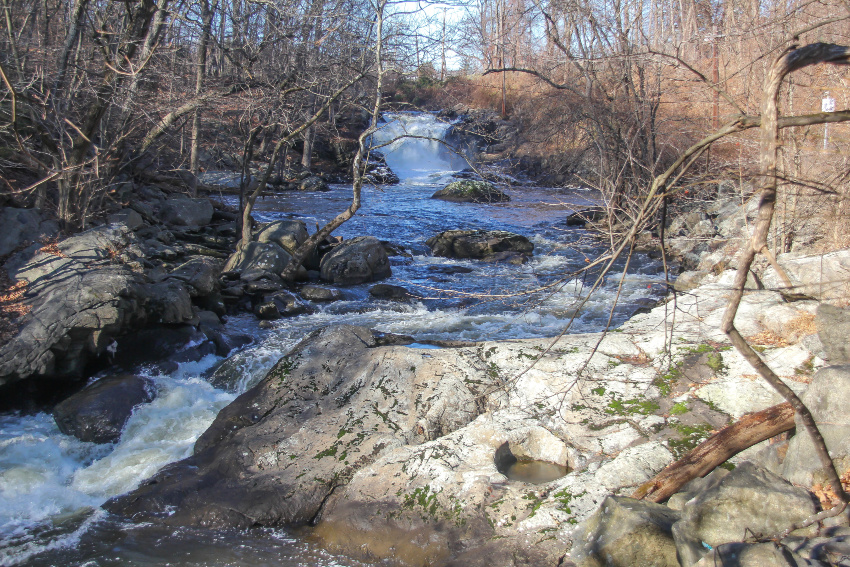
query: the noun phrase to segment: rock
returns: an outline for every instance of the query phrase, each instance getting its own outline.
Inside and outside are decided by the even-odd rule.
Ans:
[[[24,209],[9,207],[3,207],[0,211],[0,225],[3,229],[0,233],[0,257],[8,255],[25,242],[35,242],[41,235],[39,229],[41,222],[41,217],[37,209]]]
[[[748,543],[731,543],[716,547],[693,567],[715,567],[719,566],[750,567],[826,567],[826,564],[816,560],[807,559],[802,557],[784,545],[770,542],[754,544]]]
[[[442,189],[433,194],[431,198],[454,202],[488,203],[499,202],[506,202],[510,201],[510,197],[497,189],[490,183],[485,181],[463,180],[450,183]]]
[[[202,257],[196,257],[181,265],[174,269],[169,275],[169,277],[182,282],[188,286],[188,290],[191,297],[206,297],[218,290],[218,280],[221,270],[221,262],[210,258]]]
[[[708,275],[708,271],[686,271],[677,276],[676,280],[674,281],[673,285],[677,291],[682,292],[688,291],[699,286],[700,282]]]
[[[577,211],[569,215],[568,216],[565,221],[566,226],[573,227],[583,227],[590,223],[598,223],[606,217],[606,210],[592,208],[584,210]]]
[[[663,505],[623,497],[609,496],[604,501],[597,512],[583,524],[575,536],[576,543],[571,552],[571,557],[578,567],[631,567],[640,566],[679,567],[676,547],[672,535],[672,525],[681,518],[679,513]]]
[[[378,239],[371,236],[362,236],[344,242],[325,255],[321,261],[321,276],[323,280],[339,285],[353,285],[383,279],[391,275],[391,269],[389,259],[384,248]]]
[[[309,237],[305,221],[297,220],[282,220],[267,224],[258,231],[255,237],[256,241],[261,242],[272,242],[279,245],[285,250],[291,253]]]
[[[711,486],[686,503],[682,516],[681,524],[677,526],[676,535],[680,537],[679,541],[684,540],[682,533],[714,547],[731,542],[739,541],[748,534],[768,536],[784,531],[787,527],[812,515],[817,511],[814,498],[807,490],[793,486],[785,480],[749,462],[744,462]]]
[[[707,215],[701,211],[691,211],[682,214],[671,219],[668,227],[665,231],[668,237],[685,236],[689,237],[692,236],[693,229],[702,222],[707,220]]]
[[[342,299],[342,293],[337,289],[313,285],[304,285],[300,291],[300,295],[306,300],[318,302],[327,302],[336,301]]]
[[[66,266],[61,277],[54,279],[47,277],[38,294],[26,302],[32,310],[23,318],[21,332],[0,347],[0,385],[32,376],[79,376],[89,357],[103,354],[116,336],[143,322],[145,318],[136,275],[121,267],[111,266],[89,271],[77,263],[77,271]]]
[[[264,302],[259,304],[255,309],[255,313],[262,319],[266,320],[294,316],[309,312],[310,308],[302,302],[294,295],[285,291],[280,291],[276,293],[265,297]]]
[[[298,188],[301,191],[319,191],[323,192],[330,191],[330,188],[326,182],[319,176],[308,176],[299,183]]]
[[[117,338],[111,362],[117,366],[128,370],[143,365],[167,359],[192,344],[198,344],[206,340],[206,336],[192,325],[184,324],[169,326],[158,326],[142,329]]]
[[[121,223],[127,226],[131,230],[136,230],[144,225],[144,221],[140,213],[131,208],[126,208],[108,215],[107,219],[109,223]]]
[[[434,255],[453,258],[468,258],[483,259],[500,252],[532,253],[534,246],[525,236],[503,231],[467,230],[449,230],[427,240],[426,244],[431,248]]]
[[[795,252],[780,255],[776,258],[779,264],[786,272],[794,286],[792,292],[802,294],[821,301],[827,301],[840,304],[850,302],[850,249],[844,249],[824,254],[812,255],[802,255]],[[781,289],[786,286],[772,266],[766,269],[762,277],[765,287]]]
[[[716,233],[716,229],[714,225],[710,220],[706,219],[695,224],[690,230],[688,236],[695,238],[712,238]]]
[[[198,525],[247,528],[253,525],[302,525],[317,518],[330,495],[357,469],[373,461],[386,448],[398,445],[404,437],[415,438],[418,422],[438,403],[443,410],[434,412],[433,419],[446,422],[474,418],[467,403],[454,409],[437,392],[450,385],[444,380],[434,380],[434,374],[410,370],[423,362],[415,350],[404,347],[377,347],[373,334],[367,329],[340,325],[313,333],[284,358],[258,384],[221,411],[209,429],[198,439],[193,456],[169,467],[131,493],[106,503],[106,509],[140,520],[158,518],[167,525]],[[387,348],[406,359],[404,363],[381,367]],[[465,399],[475,399],[459,377],[448,379],[452,388],[461,388]]]
[[[828,361],[832,364],[839,365],[850,364],[850,309],[842,309],[822,302],[817,308],[815,323],[820,341],[822,345]]]
[[[399,300],[405,300],[414,297],[404,287],[385,284],[378,284],[370,288],[369,292],[372,296],[380,299]]]
[[[160,210],[160,216],[163,222],[171,226],[201,227],[206,226],[211,222],[214,210],[212,205],[208,199],[204,198],[199,198],[195,199],[183,197],[173,197],[165,200]]]
[[[149,284],[143,287],[143,293],[147,301],[145,306],[149,321],[162,324],[177,324],[192,321],[195,316],[192,306],[191,297],[186,287],[178,280],[167,280],[161,283]]]
[[[260,270],[278,275],[282,272],[291,260],[291,255],[278,244],[271,242],[250,242],[238,248],[225,264],[223,268],[224,272],[233,271],[246,272],[252,270]]]
[[[839,474],[843,474],[850,469],[850,437],[847,433],[850,422],[850,411],[846,402],[850,393],[850,365],[827,367],[817,371],[801,399],[811,412],[825,441]],[[783,476],[793,483],[811,487],[816,483],[827,484],[825,474],[816,455],[812,441],[799,418],[795,417],[797,432],[790,442],[783,466]]]
[[[81,391],[60,403],[54,408],[53,416],[61,432],[87,442],[102,443],[111,443],[117,441],[134,408],[139,404],[148,403],[154,399],[155,393],[153,382],[147,378],[131,375],[120,375],[100,379]]]

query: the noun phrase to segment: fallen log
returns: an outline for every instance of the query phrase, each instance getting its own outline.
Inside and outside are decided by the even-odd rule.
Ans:
[[[677,492],[683,486],[692,479],[704,476],[736,454],[758,443],[795,427],[794,411],[790,404],[786,402],[761,411],[743,416],[739,421],[724,428],[693,449],[681,459],[669,465],[653,478],[642,485],[631,495],[632,498],[648,500],[654,502],[662,502]]]

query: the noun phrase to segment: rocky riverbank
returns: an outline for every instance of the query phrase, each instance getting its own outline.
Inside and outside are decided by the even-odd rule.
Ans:
[[[140,520],[207,526],[316,525],[314,534],[330,549],[349,555],[410,565],[564,565],[565,557],[582,565],[691,565],[708,553],[725,554],[723,543],[742,540],[745,528],[767,535],[813,513],[822,504],[804,488],[815,488],[819,473],[803,435],[763,443],[732,459],[733,473],[721,470],[704,482],[691,485],[664,506],[611,498],[628,494],[711,433],[748,412],[760,410],[782,401],[726,343],[718,328],[732,271],[706,277],[700,286],[628,321],[614,332],[431,349],[355,327],[329,327],[307,338],[273,368],[261,383],[228,406],[196,444],[194,456],[167,468],[134,492],[108,503],[109,510]],[[806,394],[815,416],[831,423],[828,441],[844,472],[848,467],[845,428],[850,417],[817,391],[844,392],[850,380],[843,351],[832,349],[837,317],[845,326],[850,314],[808,301],[789,303],[776,291],[750,291],[735,322],[789,386]],[[509,479],[503,472],[504,459],[545,461],[568,467],[570,472],[558,480],[536,485]],[[798,539],[785,542],[815,558],[824,549]],[[612,563],[610,549],[633,550]],[[840,547],[842,531],[821,542]],[[641,526],[652,525],[651,547]],[[796,489],[778,475],[804,483]]]

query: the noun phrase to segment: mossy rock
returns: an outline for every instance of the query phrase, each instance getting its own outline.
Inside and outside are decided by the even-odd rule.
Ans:
[[[491,203],[498,202],[506,202],[510,201],[510,197],[501,191],[497,189],[490,183],[485,181],[465,180],[461,180],[450,183],[442,189],[433,194],[432,198],[455,202]]]

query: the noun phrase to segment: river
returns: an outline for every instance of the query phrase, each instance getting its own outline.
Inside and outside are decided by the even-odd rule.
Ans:
[[[384,282],[405,287],[418,298],[404,303],[371,299],[368,285],[343,288],[344,300],[316,308],[316,312],[275,322],[271,328],[260,329],[252,316],[234,316],[226,323],[230,330],[253,334],[256,342],[236,356],[243,379],[227,391],[214,388],[205,378],[221,359],[212,355],[169,374],[150,373],[159,391],[155,402],[137,408],[118,442],[109,446],[85,443],[59,433],[50,415],[0,414],[0,567],[16,565],[153,566],[355,566],[363,563],[329,555],[309,542],[309,538],[280,529],[257,529],[241,532],[162,528],[151,525],[131,525],[110,517],[98,507],[109,498],[127,492],[168,463],[190,456],[195,439],[209,426],[217,412],[254,383],[308,331],[337,322],[369,326],[382,331],[412,335],[417,339],[487,340],[558,335],[575,314],[571,332],[599,331],[608,317],[620,275],[613,276],[576,316],[575,306],[583,290],[584,279],[568,277],[601,251],[584,230],[565,226],[568,213],[596,202],[596,193],[580,188],[534,188],[518,184],[506,189],[512,202],[483,205],[443,202],[429,197],[468,165],[439,142],[451,126],[428,114],[404,113],[386,116],[387,121],[373,139],[383,147],[388,165],[402,178],[398,186],[364,187],[362,210],[334,233],[345,238],[368,234],[402,247],[405,253],[391,257],[393,276]],[[527,236],[535,244],[534,258],[522,266],[430,257],[424,240],[444,230],[473,228],[509,230]],[[325,193],[284,193],[258,201],[255,217],[261,221],[300,217],[311,227],[323,223],[349,205],[352,188],[340,185]],[[659,262],[638,254],[631,264],[612,323],[619,325],[648,300],[658,299],[665,290]],[[405,134],[435,139],[403,138]]]

